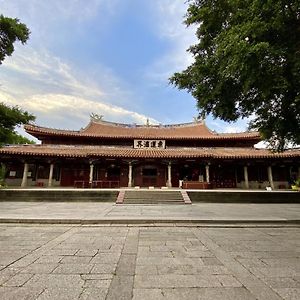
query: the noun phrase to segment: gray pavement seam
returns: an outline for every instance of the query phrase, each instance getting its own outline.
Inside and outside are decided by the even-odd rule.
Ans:
[[[10,225],[0,225],[0,265],[4,267],[17,257],[29,252],[33,253],[0,272],[0,299],[33,299],[37,300],[48,299],[86,299],[114,299],[155,300],[170,299],[174,300],[209,299],[231,300],[236,299],[250,300],[259,299],[300,299],[300,285],[299,268],[300,260],[299,243],[300,233],[298,228],[275,227],[251,228],[197,227],[190,224],[186,227],[169,224],[152,224],[156,226],[118,225],[113,226],[101,225],[68,226],[54,225],[18,225],[14,226]]]
[[[133,295],[133,289],[135,270],[137,254],[138,244],[138,240],[139,228],[129,228],[127,234],[125,242],[119,259],[117,265],[116,271],[109,287],[108,293],[106,299],[107,300],[120,300],[118,299],[128,300],[132,299]]]
[[[25,257],[27,260],[31,260],[31,258],[32,258],[34,262],[34,258],[38,259],[37,255],[42,253],[43,251],[49,247],[55,246],[56,244],[60,243],[62,239],[66,239],[69,236],[73,234],[72,229],[73,231],[74,227],[70,228],[68,228],[64,233],[57,236],[51,240],[31,251],[27,253],[23,256],[19,258],[11,263],[2,268],[1,271],[5,269],[10,267],[14,267],[17,263],[20,263]]]
[[[216,225],[224,227],[245,227],[250,226],[254,227],[273,226],[281,226],[300,227],[300,220],[224,220],[190,219],[179,219],[175,218],[171,219],[145,219],[125,218],[117,219],[119,218],[95,219],[45,219],[47,218],[40,219],[36,219],[28,218],[30,219],[21,218],[17,219],[13,218],[0,218],[0,224],[45,224],[52,225],[56,224],[61,225],[68,225],[72,226],[77,225],[102,225],[100,224],[115,225],[122,224],[127,225],[134,224],[139,225],[143,225],[159,224],[160,227],[162,223],[163,224],[169,224],[169,226],[174,223],[178,225],[181,224],[195,224],[195,226],[204,226]]]
[[[242,283],[245,288],[250,292],[259,300],[271,299],[274,300],[282,300],[282,298],[273,290],[243,266],[234,259],[228,252],[224,250],[205,233],[204,233],[202,229],[192,229],[195,235],[216,257],[218,259],[231,271],[238,281]]]
[[[268,240],[275,243],[278,243],[278,241],[268,234],[262,231],[263,230],[256,229],[256,231],[258,231]],[[294,251],[295,250],[295,246],[294,244],[289,242],[290,241],[285,241],[285,249],[290,251]],[[248,230],[254,232],[254,229],[249,228]]]

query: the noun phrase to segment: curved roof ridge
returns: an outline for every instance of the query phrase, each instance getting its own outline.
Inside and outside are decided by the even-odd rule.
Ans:
[[[109,121],[101,119],[94,119],[92,118],[87,126],[87,127],[92,124],[95,123],[95,124],[110,125],[118,126],[122,127],[120,126],[129,127],[131,126],[136,123],[129,124],[131,123],[122,123]]]
[[[145,124],[129,123],[122,123],[109,121],[101,119],[91,119],[89,123],[85,128],[88,128],[92,123],[106,125],[111,125],[129,128],[139,127],[140,128],[146,127],[147,128],[162,128],[177,127],[194,126],[199,125],[203,125],[207,127],[204,121],[203,120],[199,120],[195,121],[182,123],[168,124],[161,124],[163,123],[155,124],[148,124],[150,125]]]
[[[202,120],[200,121],[196,121],[183,123],[171,124],[166,124],[160,126],[162,127],[166,127],[164,128],[173,127],[190,127],[194,126],[203,125],[206,127],[204,122]]]
[[[246,134],[259,134],[259,132],[254,130],[245,130],[247,131],[235,132],[227,132],[221,133],[223,132],[219,133],[215,132],[216,135],[223,136],[241,135]],[[210,130],[209,127],[208,129]]]
[[[217,133],[208,128],[203,120],[186,123],[167,125],[141,125],[116,123],[99,120],[91,120],[87,126],[77,131],[73,130],[55,129],[47,127],[38,126],[34,124],[25,125],[24,127],[26,131],[36,137],[48,135],[49,136],[67,136],[82,137],[120,139],[125,138],[152,139],[150,138],[163,139],[236,139],[234,138],[243,139],[260,139],[259,133],[255,131],[250,132],[230,133]]]
[[[31,129],[35,131],[41,131],[39,132],[50,131],[48,130],[55,132],[65,132],[76,133],[80,133],[81,130],[74,130],[62,129],[50,127],[42,126],[37,125],[33,123],[29,123],[24,125],[24,129],[28,130],[30,131]]]
[[[81,134],[88,134],[99,135],[112,136],[116,137],[118,136],[122,137],[127,136],[135,136],[139,138],[149,136],[149,138],[157,137],[159,138],[171,136],[179,136],[183,137],[194,136],[215,136],[215,133],[209,130],[203,121],[199,121],[195,122],[167,125],[154,125],[144,124],[146,125],[128,124],[116,123],[104,121],[102,120],[91,120],[87,127],[80,131]]]

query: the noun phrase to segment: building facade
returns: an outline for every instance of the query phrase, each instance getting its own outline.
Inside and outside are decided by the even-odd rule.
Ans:
[[[209,130],[203,121],[196,121],[191,123],[168,125],[143,125],[114,123],[101,120],[92,119],[86,127],[78,131],[52,129],[31,124],[24,127],[27,132],[40,140],[42,144],[30,145],[9,145],[0,149],[0,161],[6,165],[6,182],[8,186],[37,187],[69,187],[102,188],[137,187],[175,187],[204,189],[209,188],[230,188],[263,189],[270,187],[274,189],[287,189],[295,178],[300,177],[300,149],[293,149],[280,153],[274,153],[266,149],[257,149],[253,146],[262,140],[258,132],[228,133],[217,133]]]

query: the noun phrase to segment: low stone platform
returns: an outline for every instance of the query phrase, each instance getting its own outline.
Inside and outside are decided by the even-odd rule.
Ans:
[[[148,225],[153,224],[191,224],[201,226],[247,226],[268,225],[273,224],[278,225],[299,226],[300,222],[300,204],[283,204],[223,203],[194,203],[189,205],[119,205],[109,202],[22,202],[2,201],[0,204],[0,222],[7,223],[78,224],[144,224]]]
[[[240,190],[237,189],[233,190],[205,190],[199,191],[189,190],[188,194],[192,202],[220,203],[300,203],[300,193],[296,191],[281,191],[277,190],[273,191],[259,190]]]
[[[33,202],[35,201],[42,202],[40,201],[57,202],[115,202],[117,198],[119,191],[115,189],[61,189],[57,188],[49,189],[31,189],[4,189],[0,190],[0,201],[22,201]]]
[[[184,201],[180,193],[186,193],[189,197],[192,203],[198,202],[209,203],[300,203],[300,193],[291,191],[275,191],[253,190],[241,190],[237,189],[227,190],[185,190],[173,188],[169,189],[130,189],[126,188],[122,189],[64,189],[58,188],[48,189],[44,188],[40,189],[0,189],[0,201],[23,201],[32,202],[36,201],[61,202],[116,202],[120,192],[124,192],[125,199],[125,203],[136,204],[160,204],[161,202],[178,203]],[[127,200],[125,195],[131,195]],[[155,196],[153,198],[153,192]]]

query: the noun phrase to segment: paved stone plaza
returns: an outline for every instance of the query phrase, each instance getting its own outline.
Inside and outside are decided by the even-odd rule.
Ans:
[[[117,205],[113,203],[89,202],[10,202],[0,202],[0,222],[7,222],[13,220],[17,222],[26,220],[43,222],[51,220],[55,222],[69,221],[70,222],[75,221],[84,223],[86,221],[95,221],[95,223],[103,223],[111,221],[117,222],[129,222],[136,221],[145,222],[172,221],[189,222],[193,221],[197,222],[210,221],[208,222],[237,221],[252,221],[289,222],[293,221],[300,222],[300,205],[296,203],[294,204],[262,204],[240,203],[194,203],[191,205]]]
[[[102,226],[38,225],[0,224],[0,299],[136,299],[173,299],[249,300],[254,299],[300,299],[300,229],[291,227],[214,228],[190,226],[183,227],[169,226]]]

